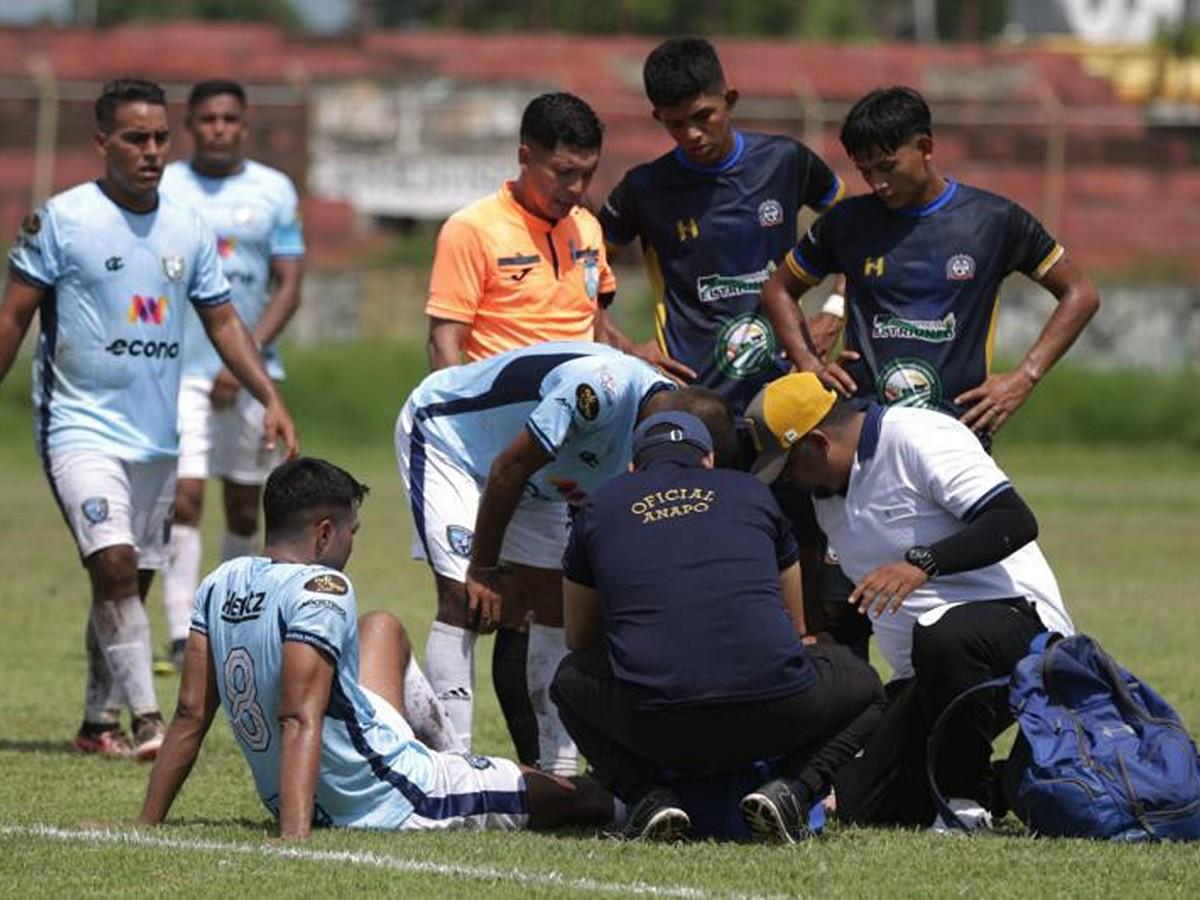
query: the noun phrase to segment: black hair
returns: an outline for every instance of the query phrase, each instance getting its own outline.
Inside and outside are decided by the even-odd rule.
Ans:
[[[821,429],[838,428],[849,422],[855,415],[863,410],[861,403],[838,395],[830,408],[818,423],[812,429]]]
[[[99,129],[106,134],[111,133],[116,124],[116,112],[119,106],[126,103],[141,102],[166,107],[166,99],[164,91],[160,85],[147,80],[127,78],[114,80],[105,84],[94,105],[95,122]]]
[[[715,49],[709,41],[698,37],[669,38],[653,50],[646,59],[643,69],[643,80],[646,95],[654,107],[670,106],[690,99],[698,95],[723,93],[726,86],[723,70]]]
[[[893,153],[915,135],[932,135],[932,119],[930,109],[921,95],[913,89],[903,86],[895,86],[884,89],[877,89],[858,100],[847,115],[840,133],[840,140],[847,153],[852,157],[878,150],[885,154]]]
[[[331,513],[348,512],[361,502],[369,491],[367,486],[358,482],[345,470],[325,460],[311,457],[299,457],[283,463],[271,472],[266,482],[263,499],[266,538],[267,542],[293,536],[317,518]]]
[[[578,150],[599,150],[602,144],[603,126],[591,107],[579,97],[565,92],[541,94],[529,102],[523,113],[520,126],[520,139],[522,143],[533,144],[544,150],[553,151],[561,144]]]
[[[223,79],[211,79],[196,83],[191,89],[188,97],[187,104],[189,111],[202,102],[214,96],[230,95],[236,98],[242,107],[246,106],[246,94],[242,85],[235,81]]]
[[[734,419],[728,404],[720,395],[709,389],[696,386],[689,386],[670,393],[667,409],[687,412],[699,418],[708,430],[712,441],[716,467],[735,467],[738,452],[738,442]]]

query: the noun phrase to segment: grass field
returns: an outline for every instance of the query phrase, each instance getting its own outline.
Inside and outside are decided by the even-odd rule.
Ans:
[[[0,896],[306,896],[327,895],[493,896],[640,895],[675,897],[788,895],[865,897],[1196,896],[1200,893],[1200,859],[1195,848],[1031,840],[1009,826],[997,837],[965,839],[898,831],[835,829],[810,844],[787,848],[700,844],[658,847],[619,844],[590,834],[409,836],[325,831],[301,847],[271,841],[268,821],[225,721],[219,720],[167,826],[137,832],[128,824],[139,809],[147,768],[71,755],[67,744],[78,724],[83,691],[84,577],[30,445],[23,371],[0,387],[0,535],[7,553],[0,588]],[[1180,447],[1119,447],[1062,443],[1046,446],[1000,438],[998,457],[1041,519],[1042,541],[1079,627],[1100,637],[1115,657],[1161,690],[1194,729],[1200,727],[1200,684],[1195,649],[1200,643],[1195,593],[1200,563],[1200,454]],[[349,348],[293,356],[292,398],[310,453],[330,456],[372,485],[350,570],[363,608],[382,607],[401,615],[420,648],[431,617],[430,580],[423,566],[408,559],[409,526],[391,452],[391,421],[422,361],[415,348]],[[479,658],[476,748],[483,753],[511,753],[488,681],[486,643]],[[149,603],[158,641],[164,633],[158,591]],[[170,710],[177,682],[159,679],[160,702]],[[212,560],[216,517],[207,518],[206,552]]]

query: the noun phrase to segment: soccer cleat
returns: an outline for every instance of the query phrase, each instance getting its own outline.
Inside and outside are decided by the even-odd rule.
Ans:
[[[993,822],[991,813],[979,803],[972,799],[956,798],[949,798],[947,804],[963,827],[959,828],[957,824],[945,821],[940,812],[928,831],[939,834],[967,833],[992,830]]]
[[[661,842],[671,842],[683,838],[692,825],[687,813],[680,807],[678,798],[671,792],[663,788],[654,788],[630,809],[628,821],[622,831],[622,838],[626,840],[641,840]]]
[[[814,837],[815,833],[809,826],[807,812],[793,788],[784,779],[777,779],[763,785],[759,788],[743,797],[739,805],[742,816],[757,841],[775,843],[796,843]]]
[[[82,754],[95,755],[111,758],[123,759],[131,757],[133,748],[130,739],[118,725],[100,726],[85,722],[72,742],[73,749]]]
[[[166,728],[160,714],[152,713],[144,716],[136,717],[133,722],[133,757],[140,762],[147,762],[155,759],[163,743],[166,733]]]

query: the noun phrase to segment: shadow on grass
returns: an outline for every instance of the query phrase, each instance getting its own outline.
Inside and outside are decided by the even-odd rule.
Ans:
[[[19,753],[46,753],[76,755],[80,755],[72,746],[69,741],[24,741],[4,739],[0,739],[0,752],[9,751]]]

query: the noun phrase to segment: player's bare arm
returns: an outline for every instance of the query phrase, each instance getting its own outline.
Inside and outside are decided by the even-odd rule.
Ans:
[[[613,347],[641,359],[660,371],[679,385],[685,385],[696,379],[696,372],[684,363],[673,359],[663,353],[656,340],[651,339],[641,343],[634,343],[620,328],[613,317],[607,313],[603,303],[597,309],[594,322],[595,340]]]
[[[583,585],[564,577],[563,582],[563,611],[566,647],[573,651],[581,651],[595,644],[602,636],[602,625],[600,617],[600,595],[596,589]]]
[[[193,630],[189,635],[176,711],[151,773],[142,809],[138,819],[139,824],[154,825],[163,821],[191,771],[219,705],[219,696],[207,637]]]
[[[477,513],[470,563],[466,577],[469,621],[478,617],[481,630],[489,630],[499,625],[503,601],[502,586],[498,565],[504,533],[522,496],[526,482],[538,470],[550,462],[552,458],[527,430],[523,430],[493,461],[482,495]]]
[[[44,289],[25,281],[10,271],[8,280],[0,305],[0,381],[1,383],[11,367],[34,314],[44,295]]]
[[[278,715],[281,737],[280,760],[279,809],[280,836],[285,839],[304,839],[311,833],[314,798],[321,751],[321,742],[325,711],[328,706],[334,672],[333,662],[313,646],[296,641],[285,641],[283,648],[283,664],[281,680],[281,697]]]
[[[835,362],[825,362],[815,351],[815,344],[798,302],[811,285],[803,281],[790,270],[788,266],[784,265],[776,269],[762,288],[762,308],[767,315],[785,353],[797,370],[814,372],[828,385],[850,396],[856,391],[856,384],[847,372]]]
[[[803,586],[800,566],[797,561],[779,572],[781,595],[784,606],[793,622],[797,634],[802,638],[807,637],[807,630],[803,605]]]
[[[300,306],[300,289],[303,276],[303,259],[295,257],[273,257],[270,261],[270,278],[273,288],[267,305],[252,332],[255,341],[259,347],[267,346],[278,337]],[[214,406],[218,408],[228,407],[234,402],[240,385],[236,378],[227,368],[223,368],[214,379],[211,395]]]
[[[1059,302],[1039,336],[1016,369],[1008,372],[992,374],[979,386],[963,393],[954,399],[956,404],[969,407],[960,419],[973,430],[995,434],[1024,402],[1044,375],[1070,347],[1099,308],[1099,296],[1096,287],[1077,265],[1064,254],[1039,281]]]
[[[846,279],[844,275],[838,274],[832,291],[821,310],[807,319],[808,328],[816,355],[824,360],[828,360],[832,351],[841,337],[845,323],[845,307]]]
[[[471,326],[467,323],[430,316],[427,345],[430,370],[432,371],[461,364],[463,359],[463,351]]]
[[[206,331],[225,364],[238,379],[265,408],[264,423],[264,441],[267,449],[274,449],[277,439],[283,439],[287,457],[292,458],[298,454],[299,444],[292,419],[273,381],[268,374],[249,331],[230,303],[225,303],[217,306],[196,308]]]

